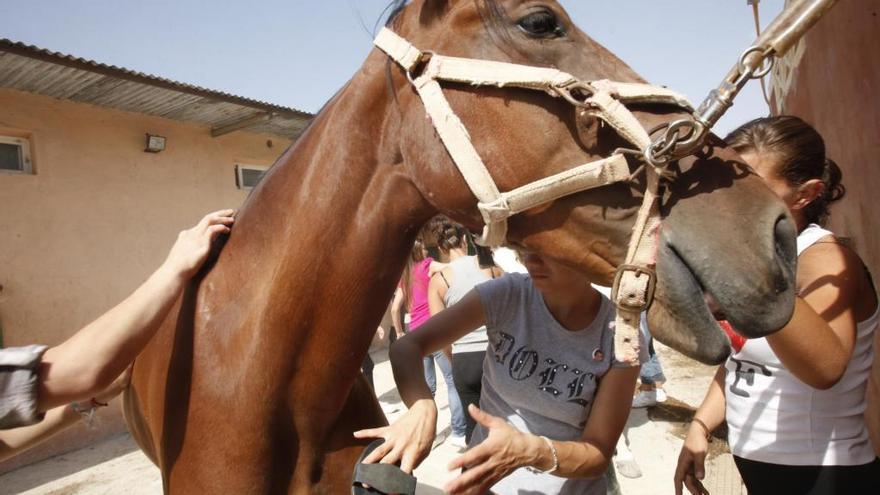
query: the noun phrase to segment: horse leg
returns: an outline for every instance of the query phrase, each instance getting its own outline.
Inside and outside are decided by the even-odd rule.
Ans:
[[[357,461],[364,449],[372,440],[361,440],[353,438],[353,432],[362,429],[384,426],[388,424],[373,390],[360,372],[336,422],[330,429],[325,446],[317,446],[325,452],[318,493],[343,494],[351,492],[351,475]]]

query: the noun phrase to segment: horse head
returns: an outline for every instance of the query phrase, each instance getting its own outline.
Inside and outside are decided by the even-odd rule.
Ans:
[[[795,227],[784,206],[735,153],[713,135],[700,152],[670,164],[660,192],[660,224],[655,255],[657,277],[655,299],[648,312],[649,327],[658,340],[705,363],[718,363],[729,354],[729,341],[718,326],[705,300],[714,299],[728,320],[747,337],[766,336],[783,326],[792,315],[794,298]],[[415,0],[391,19],[388,27],[413,45],[436,54],[559,69],[583,81],[644,82],[632,69],[574,25],[562,7],[555,1],[525,2],[517,0]],[[633,148],[619,131],[568,100],[528,89],[453,82],[442,84],[445,97],[466,128],[471,141],[500,192],[506,191],[604,157],[621,148]],[[529,209],[508,219],[507,244],[532,250],[577,268],[595,282],[610,285],[617,267],[624,261],[633,226],[645,189],[645,174],[639,174],[640,160],[628,159],[632,179],[578,192]],[[409,81],[417,75],[397,67],[377,49],[368,63],[387,65],[389,81],[399,112],[384,125],[395,126],[396,150],[414,187],[430,205],[479,232],[484,222],[475,199],[425,113],[425,105]],[[628,103],[627,107],[646,131],[688,115],[680,106],[654,102]]]

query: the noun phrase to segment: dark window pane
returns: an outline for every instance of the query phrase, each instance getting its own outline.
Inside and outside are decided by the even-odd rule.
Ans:
[[[255,187],[266,171],[262,170],[243,168],[242,171],[243,187]]]
[[[20,151],[21,147],[17,145],[4,143],[0,143],[0,170],[10,170],[23,171],[23,162]]]

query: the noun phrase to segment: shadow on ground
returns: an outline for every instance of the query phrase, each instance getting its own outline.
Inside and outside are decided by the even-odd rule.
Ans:
[[[54,480],[68,476],[119,457],[139,450],[136,444],[132,441],[125,441],[129,436],[127,432],[90,447],[83,448],[70,453],[62,454],[41,462],[47,472],[34,473],[39,476],[21,476],[20,471],[28,467],[26,466],[6,473],[0,477],[0,493],[20,493],[41,486],[49,480]],[[50,492],[45,495],[60,495],[64,493],[77,493],[76,489],[70,492],[70,486],[62,490]]]
[[[687,404],[669,396],[665,402],[647,408],[647,416],[652,421],[664,422],[671,423],[672,428],[670,432],[679,438],[685,439],[689,425],[695,414],[695,409]],[[726,423],[712,432],[712,437],[709,446],[708,458],[710,459],[720,454],[729,453],[729,447],[727,443],[727,428]]]

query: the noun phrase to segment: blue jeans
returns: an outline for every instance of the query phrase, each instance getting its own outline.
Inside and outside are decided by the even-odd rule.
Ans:
[[[435,360],[439,366],[442,373],[447,387],[449,407],[450,408],[452,433],[457,436],[465,436],[466,430],[466,422],[463,409],[453,381],[452,368],[451,362],[442,351],[437,351],[423,358],[423,362],[425,377],[433,397],[436,393],[436,374],[434,364]]]
[[[653,343],[653,339],[648,329],[645,314],[642,312],[640,329],[645,338],[645,343],[648,348],[649,360],[642,364],[640,371],[640,380],[643,385],[655,385],[659,382],[665,382],[666,380],[659,358],[654,349]]]

